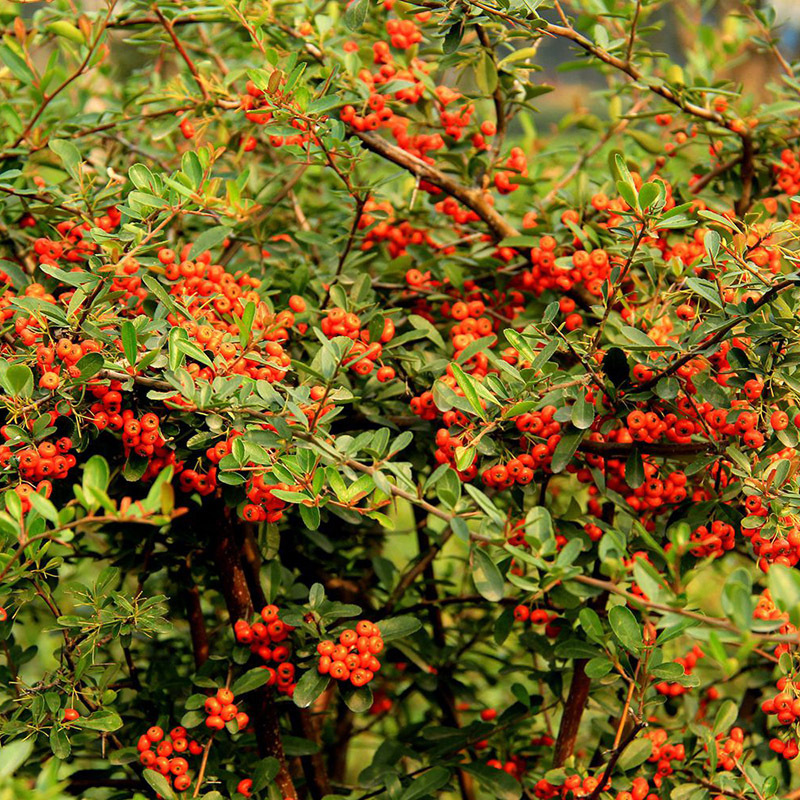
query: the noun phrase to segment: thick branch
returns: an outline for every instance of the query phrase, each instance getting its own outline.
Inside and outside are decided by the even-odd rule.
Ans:
[[[247,619],[252,616],[254,608],[236,537],[235,524],[230,515],[230,509],[218,507],[216,517],[217,528],[212,535],[214,539],[214,564],[220,578],[222,592],[227,606],[232,625],[237,619]],[[281,738],[280,727],[272,691],[264,686],[254,692],[254,719],[259,750],[262,757],[272,756],[280,763],[280,770],[275,780],[284,798],[296,800],[297,794],[288,766]]]
[[[359,131],[352,131],[362,142],[366,148],[405,169],[420,179],[441,189],[478,215],[487,225],[497,240],[518,235],[518,231],[490,204],[489,195],[480,190],[468,188],[451,177],[374,133]]]
[[[585,671],[586,659],[576,659],[568,696],[565,703],[554,750],[553,767],[557,768],[563,766],[567,759],[573,754],[581,719],[588,700],[591,682]]]

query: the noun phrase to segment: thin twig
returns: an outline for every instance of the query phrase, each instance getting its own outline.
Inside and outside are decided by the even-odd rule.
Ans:
[[[200,75],[196,66],[177,36],[171,21],[164,16],[157,4],[153,4],[152,8],[154,13],[170,37],[177,51],[187,65],[195,81],[203,96],[204,100],[208,101],[210,97],[209,93],[204,81]]]

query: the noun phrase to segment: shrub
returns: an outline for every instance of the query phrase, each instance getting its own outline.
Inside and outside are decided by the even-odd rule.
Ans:
[[[425,797],[654,800],[767,799],[791,790],[799,717],[800,526],[797,223],[800,212],[796,66],[782,54],[772,13],[749,4],[707,9],[694,28],[683,18],[700,3],[501,0],[186,4],[110,0],[96,10],[58,0],[36,10],[4,4],[0,152],[0,384],[3,388],[0,457],[0,795],[17,798],[240,797],[420,800]],[[604,86],[575,111],[540,77],[540,61],[552,68],[557,40],[562,66],[593,68]],[[731,59],[768,65],[769,84],[745,92],[728,69]],[[675,60],[655,50],[663,26],[683,25],[688,50]]]

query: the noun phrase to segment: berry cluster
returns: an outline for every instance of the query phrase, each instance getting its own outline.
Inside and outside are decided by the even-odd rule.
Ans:
[[[353,340],[353,344],[344,360],[351,370],[362,376],[370,374],[383,353],[383,345],[392,340],[395,332],[394,322],[386,316],[383,321],[383,326],[377,341],[371,341],[370,330],[361,328],[361,320],[356,314],[347,312],[341,308],[335,307],[328,310],[320,325],[323,333],[330,338],[342,335]],[[378,380],[384,382],[395,378],[395,371],[392,367],[382,366],[377,373]]]
[[[721,520],[715,520],[709,526],[703,525],[699,526],[691,532],[690,549],[697,557],[721,557],[725,552],[735,549],[735,529],[732,525]]]
[[[798,747],[799,740],[797,723],[800,718],[800,683],[784,676],[777,681],[778,694],[762,702],[761,709],[766,715],[775,715],[778,724],[786,729],[787,739],[775,737],[771,738],[769,744],[770,748],[787,760],[795,758],[800,751]]]
[[[249,717],[245,712],[240,712],[234,701],[235,697],[232,691],[227,686],[218,689],[215,695],[207,698],[204,704],[204,709],[207,715],[205,722],[206,726],[213,730],[222,730],[228,722],[235,721],[238,730],[243,730],[249,723]]]
[[[753,614],[753,618],[768,621],[779,620],[783,623],[778,630],[778,634],[789,636],[797,633],[797,627],[789,621],[789,617],[788,613],[781,612],[775,605],[772,599],[769,589],[764,589],[760,595]],[[793,646],[791,642],[779,642],[774,649],[775,656],[779,658],[784,653],[790,653]]]
[[[496,758],[490,759],[486,762],[487,766],[503,771],[520,781],[527,768],[525,759],[518,755],[511,755],[506,762]]]
[[[558,614],[542,609],[531,609],[525,605],[517,605],[513,612],[515,620],[519,622],[529,622],[533,625],[538,625],[547,624],[557,618]]]
[[[175,727],[165,736],[164,730],[158,726],[152,726],[138,740],[137,747],[140,762],[145,768],[154,770],[162,774],[177,791],[184,791],[190,787],[192,779],[189,773],[189,763],[183,754],[198,756],[203,752],[203,747],[194,740],[188,738],[186,729],[180,726]]]
[[[16,472],[21,480],[14,488],[20,499],[23,513],[30,509],[30,501],[27,497],[34,491],[48,498],[52,491],[52,481],[66,478],[70,469],[76,465],[76,457],[68,451],[73,447],[70,437],[61,437],[53,441],[45,440],[33,445],[22,439],[17,432],[8,426],[1,426],[0,433],[7,444],[0,445],[0,468]]]
[[[172,465],[179,471],[183,465],[176,461],[175,452],[167,443],[160,430],[160,417],[151,411],[138,418],[133,410],[121,408],[123,398],[120,381],[113,381],[108,385],[94,383],[90,389],[97,402],[90,404],[90,410],[93,415],[92,420],[98,430],[109,429],[122,432],[122,442],[126,459],[132,453],[147,459],[147,465],[141,479],[147,481],[154,479],[165,466]]]
[[[262,281],[243,272],[230,273],[223,266],[211,264],[211,253],[202,253],[192,261],[187,259],[192,245],[185,245],[179,257],[169,247],[158,250],[159,261],[164,265],[165,276],[171,281],[170,294],[178,299],[192,315],[188,319],[177,313],[168,315],[168,322],[183,329],[201,350],[210,352],[215,357],[211,366],[190,358],[187,369],[194,376],[209,380],[221,374],[240,374],[259,380],[274,382],[284,379],[291,360],[283,345],[289,338],[288,330],[295,324],[294,313],[288,309],[275,313],[261,298],[257,291]],[[241,318],[248,303],[255,305],[248,345],[244,346],[242,333],[233,317]]]
[[[668,733],[662,727],[644,731],[643,736],[652,742],[652,751],[647,761],[656,764],[656,770],[653,780],[656,786],[660,787],[663,778],[672,774],[674,770],[672,761],[683,762],[686,757],[684,744],[671,744],[667,741]]]
[[[384,648],[383,638],[377,626],[366,620],[360,620],[354,629],[346,629],[340,633],[338,644],[331,640],[325,640],[316,645],[319,658],[317,668],[320,673],[341,681],[349,681],[356,687],[364,686],[371,681],[381,665],[376,657]]]
[[[744,730],[739,727],[735,727],[730,730],[728,737],[722,732],[715,737],[715,743],[717,755],[717,770],[734,771],[736,765],[740,760],[743,754]]]
[[[99,342],[92,340],[85,340],[76,343],[67,338],[61,338],[52,347],[41,344],[36,348],[36,365],[40,372],[39,386],[50,391],[57,389],[60,383],[62,372],[72,378],[80,377],[80,370],[77,365],[81,358],[90,352],[99,352],[103,349]]]
[[[234,626],[234,634],[238,642],[249,646],[251,651],[265,662],[265,668],[271,673],[268,685],[276,687],[280,693],[292,696],[296,685],[294,664],[290,663],[291,647],[288,638],[294,627],[280,620],[278,606],[271,604],[264,607],[260,613],[260,621],[250,624],[244,620],[237,620]]]
[[[587,797],[595,793],[603,779],[592,776],[582,776],[575,774],[566,777],[562,784],[554,784],[543,778],[535,784],[533,794],[541,800],[552,800],[558,797],[566,799]],[[615,800],[659,800],[658,794],[651,791],[648,780],[642,777],[632,779],[630,790],[620,791],[615,794]],[[599,791],[607,792],[610,788],[611,782],[609,777]]]
[[[780,189],[789,196],[796,195],[800,192],[800,163],[795,152],[787,148],[781,152],[779,163],[773,165],[773,171],[775,178],[775,182]]]

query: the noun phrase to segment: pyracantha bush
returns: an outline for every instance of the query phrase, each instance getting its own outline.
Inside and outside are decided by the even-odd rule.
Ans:
[[[362,0],[325,3],[54,2],[0,7],[0,797],[105,800],[153,797],[510,800],[766,800],[797,797],[800,732],[800,459],[799,68],[772,10],[748,1]],[[592,68],[602,89],[576,105],[557,66]]]

